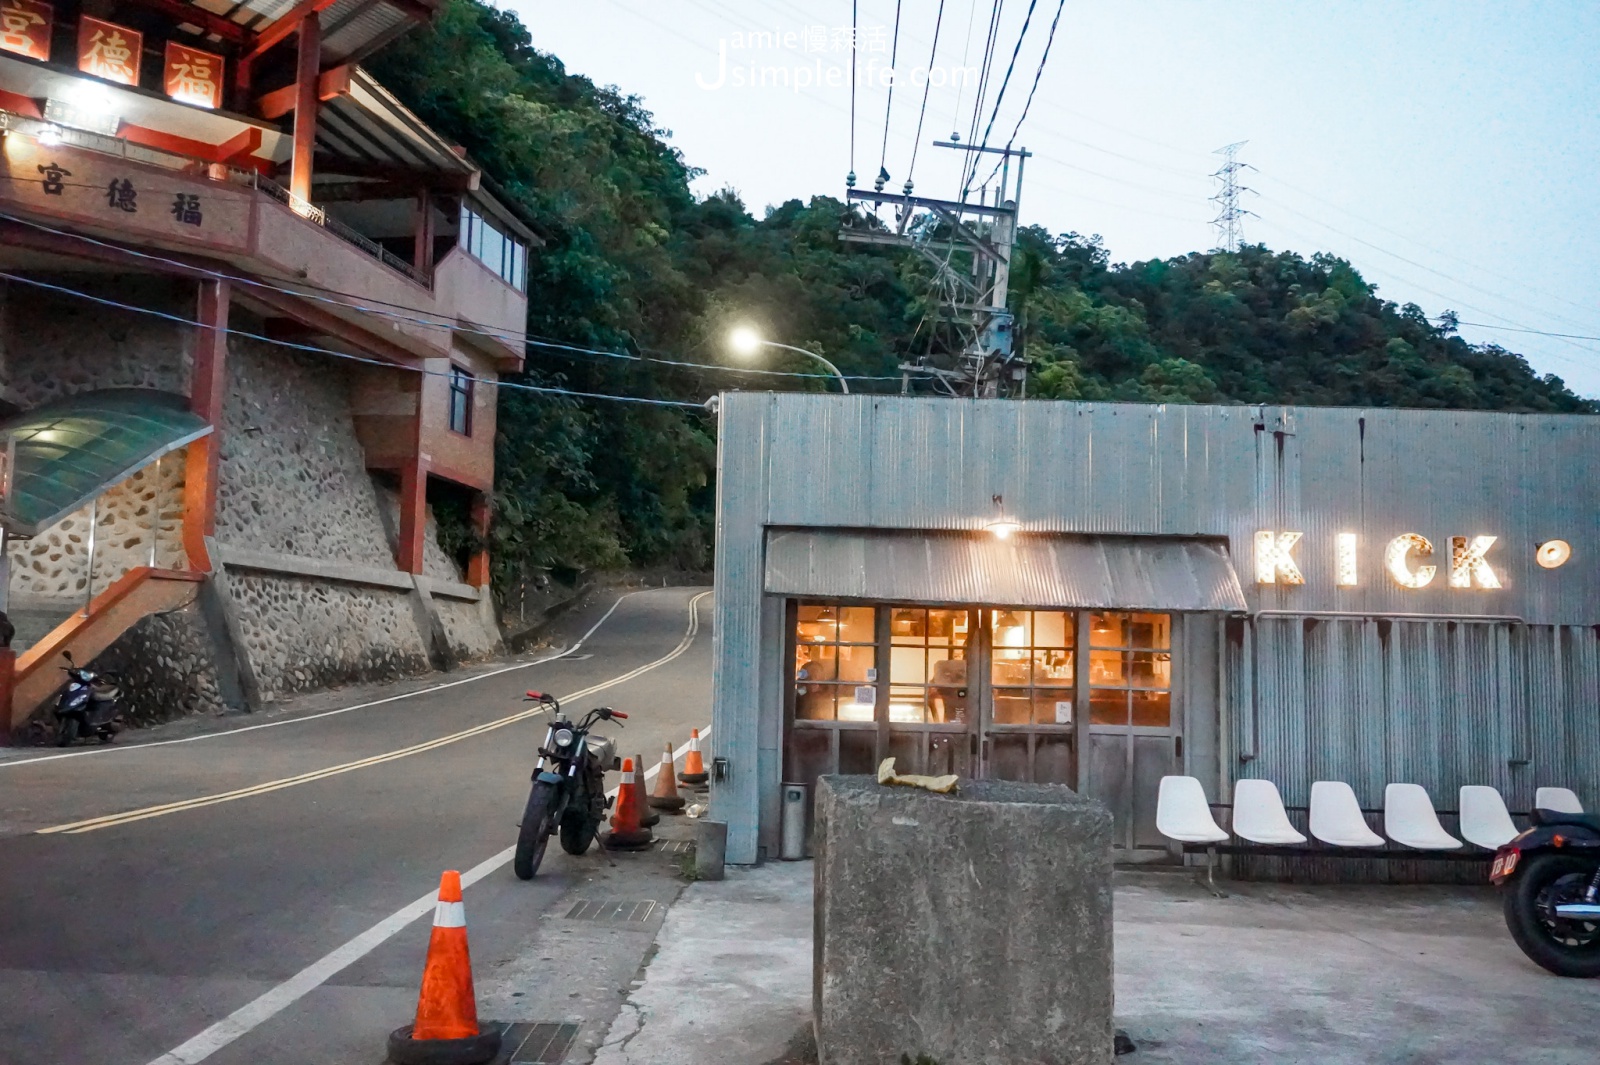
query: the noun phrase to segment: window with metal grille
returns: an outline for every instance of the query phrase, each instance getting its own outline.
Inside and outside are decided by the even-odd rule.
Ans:
[[[465,436],[471,436],[471,422],[472,404],[475,380],[471,374],[457,367],[452,367],[449,380],[449,416],[448,423],[451,430]]]

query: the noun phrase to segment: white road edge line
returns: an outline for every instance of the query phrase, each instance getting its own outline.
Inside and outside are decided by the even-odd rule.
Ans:
[[[279,1013],[394,936],[415,920],[433,910],[437,900],[437,888],[402,908],[177,1047],[149,1063],[153,1065],[196,1065]],[[462,888],[466,888],[506,865],[514,856],[515,846],[510,846],[462,874]],[[682,758],[690,746],[686,742],[674,751],[675,760]],[[646,773],[647,780],[658,775],[660,767],[659,762]],[[708,725],[699,731],[702,741],[712,733]],[[606,793],[614,797],[619,789],[614,787]]]
[[[35,764],[59,759],[143,750],[156,747],[229,737],[261,729],[311,721],[431,693],[554,661],[574,654],[607,621],[626,598],[648,589],[638,589],[621,594],[601,618],[574,645],[559,652],[542,658],[376,700],[308,715],[182,738],[93,748],[23,759],[0,760],[0,769]]]
[[[148,1065],[195,1065],[254,1029],[381,945],[423,914],[431,912],[437,900],[436,889],[404,907],[175,1048],[152,1061]],[[462,874],[462,888],[468,887],[508,863],[515,854],[512,845]],[[690,634],[697,632],[699,601],[711,593],[705,591],[690,598]],[[682,758],[690,743],[686,742],[674,751],[674,759]],[[660,763],[646,773],[646,781],[659,774]],[[712,734],[710,725],[700,730],[702,739]],[[615,795],[618,789],[613,787],[606,794]]]

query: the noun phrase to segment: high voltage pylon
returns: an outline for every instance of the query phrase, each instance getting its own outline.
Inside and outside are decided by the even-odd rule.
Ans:
[[[1218,231],[1219,247],[1228,252],[1236,252],[1243,237],[1242,220],[1246,215],[1260,217],[1240,206],[1239,197],[1242,192],[1256,194],[1254,190],[1239,184],[1238,177],[1241,170],[1256,170],[1253,166],[1237,161],[1238,150],[1248,141],[1238,141],[1218,149],[1213,153],[1225,156],[1225,163],[1211,176],[1219,182],[1219,192],[1209,199],[1219,205],[1219,213],[1211,223]]]

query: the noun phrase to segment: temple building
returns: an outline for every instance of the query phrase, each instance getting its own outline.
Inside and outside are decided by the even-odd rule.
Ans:
[[[522,366],[528,248],[539,241],[460,148],[430,129],[361,68],[362,59],[433,14],[432,0],[84,0],[0,0],[0,414],[6,607],[18,631],[0,730],[27,728],[59,686],[62,652],[126,672],[131,713],[139,721],[269,701],[285,693],[445,666],[499,645],[485,544],[492,487],[497,379]],[[454,524],[456,553],[441,548],[435,518],[448,512]]]

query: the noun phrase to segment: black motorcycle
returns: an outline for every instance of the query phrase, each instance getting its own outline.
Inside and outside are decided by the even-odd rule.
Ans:
[[[1553,973],[1568,977],[1600,977],[1600,816],[1535,809],[1531,815],[1532,826],[1498,849],[1491,870],[1491,881],[1502,889],[1505,921],[1514,940],[1532,961]]]
[[[68,676],[68,682],[59,695],[54,711],[58,724],[57,744],[64,747],[72,744],[81,736],[95,735],[104,743],[110,743],[123,726],[120,693],[113,674],[76,667],[70,652],[63,651],[63,657],[69,665],[62,667]]]
[[[595,839],[608,807],[604,782],[604,771],[619,767],[612,739],[589,734],[596,722],[627,718],[627,714],[605,707],[593,709],[576,724],[562,718],[558,701],[552,695],[531,691],[526,695],[549,709],[554,719],[538,752],[542,758],[533,775],[533,783],[521,823],[513,863],[514,872],[520,880],[532,879],[544,857],[549,837],[559,829],[561,846],[568,854],[583,855]]]

